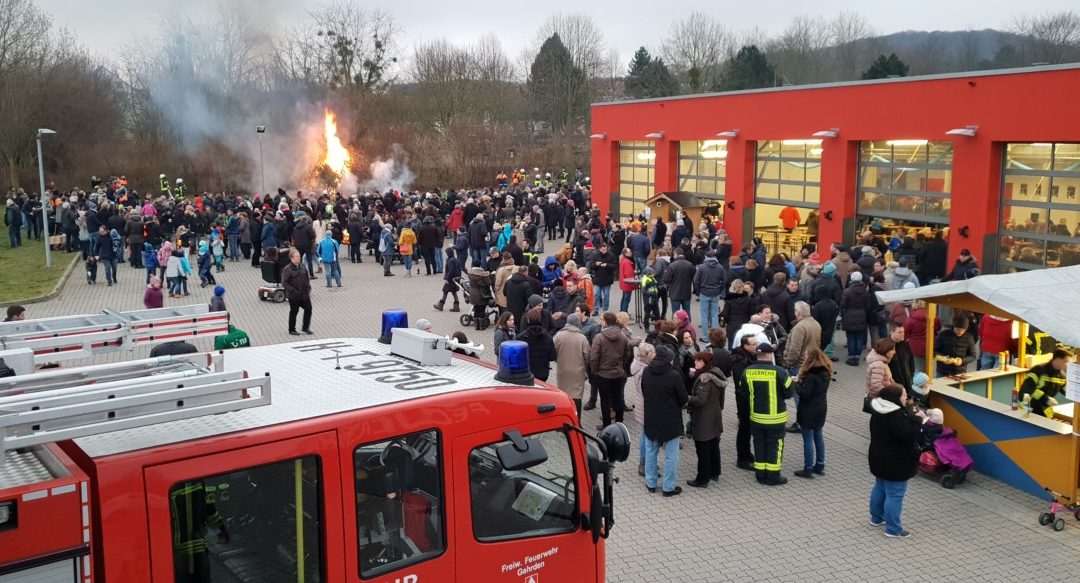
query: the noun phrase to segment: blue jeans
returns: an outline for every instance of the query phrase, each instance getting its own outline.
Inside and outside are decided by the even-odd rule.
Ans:
[[[620,301],[620,311],[624,312],[628,312],[632,297],[633,292],[628,292],[622,291]]]
[[[639,440],[639,460],[644,463],[647,453],[647,444],[648,440],[643,432],[641,432]]]
[[[846,332],[847,340],[847,349],[849,358],[859,358],[866,345],[868,332],[867,330],[863,330],[859,331],[852,331]]]
[[[239,255],[239,234],[235,235],[228,235],[228,248],[229,258],[233,260],[238,259]]]
[[[118,262],[117,258],[109,259],[105,259],[103,258],[101,262],[103,263],[107,282],[116,282],[116,273]]]
[[[340,262],[338,261],[328,263],[324,263],[324,271],[327,283],[327,287],[330,287],[333,279],[340,288],[341,285],[341,277]]]
[[[434,257],[435,259],[435,268],[437,272],[442,272],[444,265],[445,253],[444,249],[440,248],[436,248]]]
[[[673,318],[676,311],[680,309],[684,309],[687,313],[688,317],[691,313],[691,299],[680,300],[670,299],[671,311]]]
[[[21,232],[19,228],[13,227],[8,227],[9,233],[9,241],[11,248],[15,248],[21,245]]]
[[[989,352],[981,352],[978,363],[978,370],[988,370],[998,368],[999,360],[998,354]]]
[[[804,470],[809,471],[816,470],[821,471],[824,469],[825,459],[825,449],[822,429],[811,429],[803,428],[801,432],[803,440],[804,454]]]
[[[472,262],[472,267],[483,267],[484,265],[485,252],[486,250],[478,248],[470,248],[470,255]]]
[[[634,256],[633,260],[636,273],[640,273],[644,270],[647,265],[647,257]]]
[[[611,286],[594,286],[595,294],[595,308],[598,310],[608,311],[610,302]]]
[[[658,454],[662,448],[664,455],[664,472],[662,490],[667,493],[674,489],[677,476],[679,453],[679,438],[674,438],[662,443],[646,437],[645,475],[647,488],[656,488],[657,482]]]
[[[719,296],[707,296],[699,295],[701,315],[701,333],[698,338],[707,338],[709,329],[719,326]]]
[[[413,257],[410,253],[410,255],[404,255],[403,258],[406,273],[411,275],[411,270],[413,262]]]
[[[908,485],[908,481],[892,481],[880,479],[876,479],[870,498],[870,510],[871,520],[876,523],[885,522],[885,533],[890,534],[899,534],[903,529],[900,519],[903,505],[903,499]]]

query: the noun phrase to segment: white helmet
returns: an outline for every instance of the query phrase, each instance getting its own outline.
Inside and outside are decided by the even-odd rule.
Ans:
[[[160,180],[161,179],[163,179],[167,176],[163,173],[159,175]]]
[[[546,172],[548,173],[545,173],[545,177],[548,178],[552,177],[550,172]]]
[[[541,177],[541,175],[540,174],[536,174],[535,177],[538,181]]]
[[[533,171],[535,172],[539,172],[539,168],[538,167],[534,167]]]
[[[178,184],[178,185],[183,183],[183,179],[181,178],[177,178],[176,180],[176,184]]]
[[[521,168],[520,171],[521,173],[525,173],[526,172],[525,168]]]

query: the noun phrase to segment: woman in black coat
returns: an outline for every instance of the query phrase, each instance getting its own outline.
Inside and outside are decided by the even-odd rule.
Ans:
[[[517,340],[524,341],[528,345],[529,351],[530,371],[537,380],[547,381],[550,371],[550,362],[555,359],[556,353],[552,337],[542,325],[539,313],[531,309],[526,315],[526,322],[524,330],[517,335]]]
[[[818,346],[812,346],[807,349],[798,377],[796,388],[799,397],[796,421],[802,429],[804,451],[804,468],[793,473],[798,477],[809,478],[824,474],[825,452],[823,431],[827,410],[827,391],[832,378],[832,369],[830,360]]]
[[[450,312],[460,312],[460,307],[458,293],[458,285],[456,281],[463,274],[460,265],[456,256],[454,248],[450,247],[445,249],[446,260],[444,264],[444,283],[442,289],[442,296],[439,302],[434,305],[435,310],[442,311],[448,294],[453,296],[453,305]]]
[[[739,279],[734,279],[731,284],[720,315],[726,325],[727,338],[734,338],[736,333],[742,326],[750,321],[755,301],[745,292],[745,286],[743,281]]]
[[[894,383],[884,387],[871,403],[872,411],[870,426],[869,468],[876,480],[870,499],[871,526],[885,525],[885,535],[889,537],[906,537],[911,534],[903,529],[900,518],[908,480],[916,474],[919,454],[917,446],[920,436],[922,419],[910,412],[906,405],[903,387]]]
[[[869,326],[869,313],[872,309],[870,293],[861,272],[855,272],[851,274],[848,288],[844,290],[840,304],[841,318],[841,326],[847,337],[848,365],[857,365],[859,361],[863,350],[866,346]]]

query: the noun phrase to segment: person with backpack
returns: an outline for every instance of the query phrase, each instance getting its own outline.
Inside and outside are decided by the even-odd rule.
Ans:
[[[659,312],[659,293],[660,285],[655,275],[655,270],[651,267],[646,267],[641,278],[641,292],[642,296],[644,313],[643,318],[643,327],[647,330],[651,321],[662,319]]]
[[[339,248],[339,243],[331,236],[324,236],[317,246],[317,252],[321,263],[323,264],[326,278],[326,287],[331,287],[331,281],[336,282],[337,287],[341,288],[341,273],[340,264],[338,256]]]

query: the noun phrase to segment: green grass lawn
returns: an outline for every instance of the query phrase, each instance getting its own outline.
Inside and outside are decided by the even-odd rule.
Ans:
[[[0,244],[0,303],[9,302],[37,297],[51,292],[53,288],[70,263],[79,255],[53,251],[53,268],[45,268],[44,241],[24,241],[22,246],[12,249],[8,246],[6,236]]]

